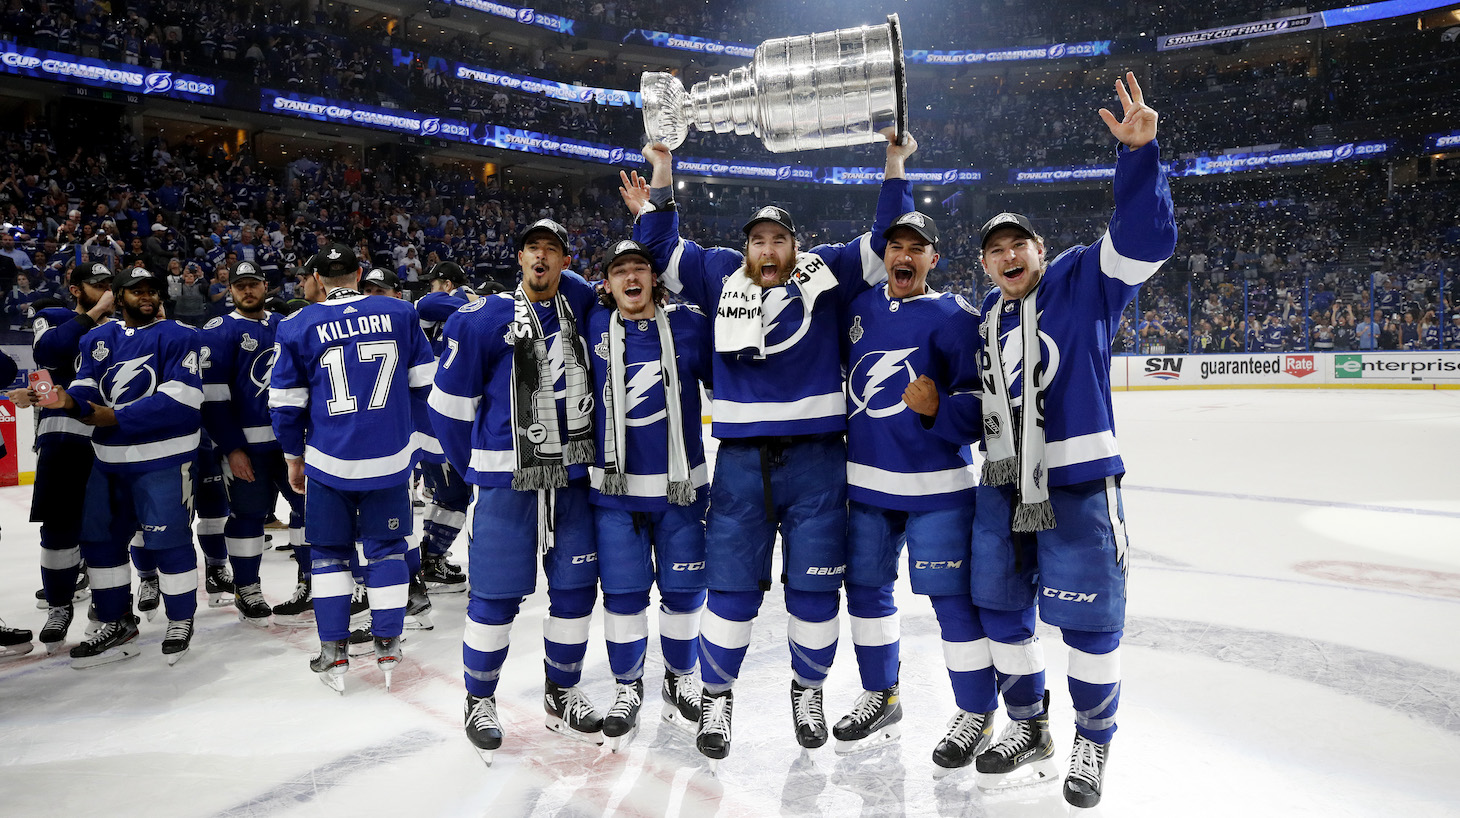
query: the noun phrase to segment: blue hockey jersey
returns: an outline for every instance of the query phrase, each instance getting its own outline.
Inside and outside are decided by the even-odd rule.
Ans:
[[[287,457],[303,457],[307,476],[339,490],[375,490],[405,482],[423,441],[413,418],[411,391],[428,389],[436,366],[413,307],[400,299],[364,296],[349,290],[336,290],[322,303],[308,305],[279,324],[275,341],[279,351],[271,376],[269,404],[275,435]]]
[[[605,436],[611,424],[605,414],[609,385],[607,375],[609,321],[616,320],[617,311],[600,307],[590,314],[588,340],[593,346],[594,360],[596,465],[590,470],[592,504],[630,511],[663,511],[668,509],[668,426],[659,334],[655,320],[626,321],[624,334],[625,444],[625,469],[629,491],[623,495],[600,495],[605,463]],[[686,452],[692,484],[698,491],[709,483],[701,430],[700,383],[712,384],[712,344],[708,319],[696,308],[685,305],[663,306],[674,342]]]
[[[887,278],[881,257],[886,244],[882,234],[898,215],[914,209],[909,181],[892,179],[882,184],[872,231],[847,244],[821,245],[810,250],[824,260],[835,276],[836,284],[825,292],[805,289],[795,281],[763,291],[761,307],[766,334],[765,358],[716,353],[714,357],[713,434],[720,439],[844,432],[846,428],[846,402],[841,371],[841,314],[853,297]],[[744,265],[742,252],[725,248],[705,248],[680,237],[678,212],[669,210],[643,213],[634,227],[634,238],[651,249],[661,280],[670,291],[680,293],[708,315],[715,315],[726,280]]]
[[[80,365],[80,347],[82,337],[97,325],[90,317],[63,307],[52,307],[41,310],[33,318],[33,355],[37,366],[48,370],[56,387],[66,388],[71,384]],[[42,444],[51,437],[61,435],[90,439],[94,430],[63,409],[41,408],[36,433],[37,443]]]
[[[424,295],[414,303],[420,318],[420,324],[431,346],[434,355],[439,359],[445,347],[443,332],[445,321],[458,310],[469,303],[460,289],[452,293],[431,292]]]
[[[270,376],[278,353],[275,347],[275,335],[283,317],[266,311],[262,320],[249,319],[235,311],[227,315],[214,318],[206,323],[200,333],[204,389],[202,416],[205,429],[220,453],[226,454],[245,447],[251,451],[263,451],[278,448],[268,407]]]
[[[948,508],[972,502],[977,478],[961,451],[978,439],[981,427],[977,336],[979,325],[976,309],[960,296],[933,293],[902,299],[889,298],[884,284],[855,298],[848,314],[848,437],[847,492],[850,499],[881,508],[914,511]],[[936,383],[940,397],[937,417],[931,420],[913,411],[902,400],[904,389],[924,374]]]
[[[92,440],[97,457],[97,467],[109,472],[138,474],[191,462],[200,443],[200,408],[203,400],[198,331],[172,320],[159,320],[142,327],[130,328],[114,320],[90,330],[81,341],[81,365],[67,392],[78,403],[78,415],[90,416],[92,403],[114,409],[118,426],[95,428]]]
[[[1177,231],[1166,173],[1159,163],[1159,145],[1154,141],[1135,151],[1120,148],[1114,182],[1114,210],[1107,233],[1090,246],[1071,247],[1050,262],[1035,292],[1047,387],[1045,411],[1046,453],[1049,486],[1062,486],[1125,473],[1115,438],[1110,381],[1110,346],[1123,310],[1135,297],[1140,285],[1150,278],[1174,251]],[[1006,302],[999,317],[999,335],[1011,406],[1019,407],[1022,397],[1022,342],[1018,302]],[[996,288],[985,298],[984,311],[998,308],[999,292]]]
[[[510,487],[516,462],[513,447],[510,391],[512,387],[513,345],[508,329],[513,320],[514,300],[510,291],[482,298],[457,311],[447,321],[444,331],[446,345],[429,400],[432,426],[450,464],[472,484],[490,487]],[[555,371],[555,391],[560,430],[568,428],[565,409],[566,383],[560,324],[552,301],[532,303],[548,344],[548,354]],[[596,302],[594,288],[578,275],[564,270],[559,288],[577,321],[580,343],[586,342],[585,320]],[[587,478],[586,466],[579,464],[567,466],[570,481]],[[592,356],[587,354],[586,343],[580,353],[591,368]]]

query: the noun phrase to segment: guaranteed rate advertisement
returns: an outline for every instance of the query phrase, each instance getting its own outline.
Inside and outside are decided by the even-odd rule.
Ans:
[[[111,90],[197,102],[220,103],[226,90],[226,82],[200,76],[150,69],[126,63],[80,57],[70,54],[20,46],[7,42],[0,42],[0,71],[14,75]]]

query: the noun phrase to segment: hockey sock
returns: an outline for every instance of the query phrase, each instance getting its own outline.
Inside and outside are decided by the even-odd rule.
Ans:
[[[41,553],[40,563],[42,586],[48,606],[63,607],[71,604],[80,569],[79,531],[73,527],[60,528],[44,523],[40,530]]]
[[[1042,645],[1034,634],[1035,620],[1035,609],[1032,607],[1015,611],[1001,611],[985,608],[978,608],[979,619],[990,639],[989,648],[1000,690],[1010,719],[1026,720],[1042,713],[1045,685],[1045,664]]]
[[[793,676],[799,684],[809,687],[820,687],[829,672],[836,651],[839,632],[840,595],[838,591],[803,591],[785,586],[785,601],[788,614],[787,637],[791,654]]]
[[[228,553],[225,533],[227,521],[227,516],[209,517],[204,517],[200,515],[197,521],[196,528],[199,549],[203,552],[206,565],[215,566],[227,564]]]
[[[1070,649],[1068,672],[1068,684],[1075,711],[1076,729],[1079,734],[1098,744],[1108,744],[1116,731],[1116,712],[1118,707],[1120,690],[1120,668],[1119,643],[1123,632],[1103,633],[1064,629],[1061,636]]]
[[[752,623],[764,598],[760,591],[724,591],[710,590],[701,624],[699,651],[701,662],[701,675],[704,688],[712,694],[718,694],[730,688],[737,678],[750,641]]]
[[[659,627],[661,638],[661,651],[666,668],[677,676],[692,672],[698,664],[698,641],[701,614],[705,601],[706,591],[660,591]]]
[[[347,545],[313,545],[311,549],[311,581],[313,605],[318,633],[321,641],[335,641],[347,638],[350,632],[350,605],[355,583],[350,567],[356,547],[352,543]]]
[[[520,608],[521,598],[499,599],[486,599],[473,596],[469,599],[463,643],[463,667],[466,690],[473,696],[484,697],[493,695],[497,687],[501,669],[507,656],[511,625]]]
[[[198,583],[197,556],[191,543],[181,546],[162,549],[154,551],[158,572],[159,583],[164,609],[168,619],[174,621],[191,619],[196,612]]]
[[[545,669],[548,679],[563,687],[572,687],[580,681],[587,646],[590,618],[596,599],[596,585],[572,589],[549,589],[549,612],[544,624]]]
[[[464,509],[459,510],[447,508],[440,504],[438,495],[427,508],[422,527],[423,534],[421,540],[423,550],[427,557],[434,558],[445,556],[454,543],[466,521],[466,513]]]
[[[415,577],[420,573],[422,561],[422,552],[420,546],[408,544],[404,556],[405,562],[408,572],[408,577]]]
[[[108,543],[83,543],[79,546],[87,565],[86,569],[98,618],[105,623],[119,621],[131,609],[131,574],[125,546],[118,547]]]
[[[367,560],[366,571],[366,584],[371,613],[371,631],[375,636],[387,638],[399,636],[403,629],[410,577],[406,564],[407,543],[404,537],[386,540],[364,539],[363,544]]]
[[[899,662],[899,622],[897,610],[893,600],[893,586],[891,582],[880,587],[847,583],[847,607],[858,668],[864,690],[877,691],[889,688],[897,682]]]
[[[155,554],[142,546],[139,542],[135,541],[129,548],[131,563],[135,568],[139,577],[146,578],[157,576],[157,564]]]
[[[929,598],[939,623],[944,656],[957,707],[969,713],[986,713],[998,707],[998,692],[989,641],[979,621],[978,611],[967,594],[933,596]]]
[[[311,550],[309,546],[301,541],[292,551],[292,557],[296,563],[298,581],[303,582],[312,575]]]
[[[605,612],[604,629],[610,668],[617,682],[626,684],[642,678],[648,639],[648,614],[649,593],[646,589],[640,592],[618,593],[604,592],[604,606]]]
[[[349,560],[349,568],[355,583],[362,586],[366,584],[365,564],[360,556],[359,544],[357,543],[351,549]]]
[[[229,561],[232,567],[236,587],[243,587],[260,582],[259,572],[264,545],[263,518],[230,516],[225,523],[224,534]]]

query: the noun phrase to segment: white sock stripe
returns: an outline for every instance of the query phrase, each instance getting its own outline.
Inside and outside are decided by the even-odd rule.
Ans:
[[[77,567],[80,563],[80,547],[54,550],[48,549],[41,549],[40,567],[48,570],[62,570]]]
[[[1046,668],[1042,645],[1036,637],[1023,644],[1008,644],[990,640],[989,647],[994,667],[1000,672],[1009,675],[1028,675],[1042,671]]]
[[[485,624],[473,621],[468,618],[465,623],[464,640],[465,646],[479,652],[489,653],[505,649],[509,646],[510,638],[511,623],[497,625]]]
[[[1068,676],[1073,679],[1091,684],[1105,685],[1117,683],[1120,679],[1120,647],[1106,654],[1093,654],[1071,647],[1069,653]]]
[[[752,626],[752,621],[737,621],[724,619],[711,610],[706,609],[701,619],[701,634],[704,640],[715,646],[730,650],[743,649],[749,646]]]
[[[895,613],[890,615],[872,618],[850,617],[850,628],[854,645],[871,647],[893,644],[899,640],[899,615]]]
[[[199,517],[197,521],[196,528],[196,533],[201,536],[212,535],[220,535],[224,533],[227,518],[203,518]]]
[[[699,634],[703,606],[692,611],[676,613],[660,609],[659,614],[659,628],[661,637],[674,640],[686,641],[695,639]]]
[[[568,619],[549,616],[545,619],[543,628],[544,638],[548,641],[563,644],[583,644],[588,641],[589,627],[591,616]]]
[[[238,557],[249,558],[262,556],[266,542],[262,536],[244,538],[226,537],[225,541],[227,552],[230,557]]]
[[[351,596],[354,588],[354,579],[349,571],[334,571],[325,573],[312,574],[312,595],[316,598]]]
[[[405,608],[408,600],[408,583],[379,587],[367,587],[367,598],[372,609],[379,610],[384,610],[400,608]]]
[[[103,568],[94,566],[87,566],[87,573],[92,590],[129,587],[131,583],[131,571],[129,563],[120,566]]]
[[[990,641],[986,637],[971,641],[961,642],[942,641],[942,645],[947,669],[953,672],[972,672],[988,669],[994,664],[990,648]]]
[[[162,594],[171,596],[193,594],[198,590],[198,572],[195,567],[181,573],[173,574],[159,571],[158,577],[160,590]]]
[[[787,637],[790,642],[805,649],[818,650],[827,648],[836,643],[840,632],[839,616],[823,622],[809,622],[790,616],[787,627]]]
[[[648,635],[648,622],[647,609],[631,614],[617,614],[605,611],[604,630],[606,640],[611,643],[631,643],[647,639]]]
[[[289,542],[291,546],[297,546],[305,544],[304,535],[304,529],[301,527],[292,527],[288,529]]]
[[[467,516],[465,512],[452,511],[433,504],[428,507],[424,520],[440,525],[460,530],[465,524]]]

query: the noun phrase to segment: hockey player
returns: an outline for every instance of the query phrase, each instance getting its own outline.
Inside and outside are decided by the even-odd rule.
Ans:
[[[105,624],[95,635],[72,649],[73,667],[84,668],[136,656],[137,618],[130,612],[128,544],[140,528],[144,547],[159,569],[162,600],[169,622],[160,650],[173,665],[190,649],[198,583],[197,560],[191,533],[194,460],[200,437],[201,367],[197,331],[175,321],[160,319],[162,279],[144,268],[134,267],[116,277],[114,286],[124,322],[108,322],[89,331],[82,339],[79,372],[69,387],[60,391],[60,406],[94,429],[95,467],[87,483],[81,539],[99,619]]]
[[[886,170],[872,233],[847,244],[822,245],[800,252],[791,215],[777,206],[758,209],[744,226],[745,250],[702,247],[679,236],[679,218],[673,207],[672,154],[662,143],[647,145],[642,152],[654,170],[650,185],[625,177],[622,195],[637,219],[634,237],[649,248],[666,287],[713,315],[714,371],[713,433],[720,441],[706,531],[708,602],[701,630],[701,671],[705,692],[696,747],[713,762],[729,755],[733,686],[750,641],[751,625],[771,580],[772,550],[778,528],[783,541],[783,570],[793,677],[790,690],[796,739],[805,748],[821,747],[827,739],[821,689],[836,650],[846,534],[845,451],[846,407],[840,357],[840,314],[855,295],[886,278],[881,259],[885,230],[895,217],[914,208],[902,164],[917,146],[909,136],[906,145],[888,144]]]
[[[975,309],[960,296],[933,292],[925,281],[939,260],[937,224],[925,214],[909,211],[888,228],[884,261],[889,280],[853,300],[847,323],[848,419],[848,481],[849,517],[846,589],[853,641],[864,691],[850,713],[832,727],[839,754],[874,748],[900,736],[899,625],[893,594],[899,552],[906,543],[912,591],[929,597],[940,626],[946,662],[958,710],[932,756],[940,771],[967,766],[987,742],[998,695],[987,645],[970,598],[970,545],[975,479],[963,455],[980,433],[978,348],[969,342],[980,326]]]
[[[274,340],[281,317],[264,309],[267,281],[264,271],[250,261],[237,263],[229,279],[235,308],[230,314],[209,320],[201,330],[205,400],[202,411],[205,429],[226,459],[229,514],[223,531],[236,589],[234,603],[242,621],[261,627],[268,625],[271,610],[262,593],[260,567],[264,545],[264,521],[281,493],[290,507],[290,542],[301,565],[309,564],[308,547],[303,540],[303,497],[289,485],[287,469],[272,427],[268,404],[269,377],[277,355]]]
[[[408,479],[419,445],[412,418],[411,391],[427,389],[435,365],[411,307],[394,299],[365,297],[356,290],[362,271],[353,249],[338,243],[328,245],[310,260],[309,272],[325,295],[324,301],[305,307],[280,323],[276,333],[277,357],[271,374],[269,405],[274,433],[283,450],[292,487],[305,495],[305,538],[311,550],[313,604],[322,649],[310,665],[325,684],[342,693],[349,662],[350,604],[354,587],[350,564],[357,538],[364,544],[376,660],[389,687],[391,670],[402,660],[400,641],[410,578],[404,559],[412,522]]]
[[[1115,209],[1107,233],[1089,247],[1074,247],[1046,263],[1044,241],[1025,216],[1001,212],[981,229],[982,262],[997,288],[985,299],[981,332],[985,465],[977,497],[973,538],[973,601],[981,608],[1016,612],[1037,603],[1042,620],[1059,628],[1069,649],[1069,687],[1076,714],[1076,736],[1064,788],[1065,799],[1079,808],[1098,804],[1120,691],[1119,642],[1124,624],[1128,549],[1119,489],[1123,466],[1114,437],[1109,376],[1110,333],[1139,288],[1174,251],[1176,232],[1170,189],[1159,160],[1156,111],[1146,105],[1133,73],[1115,84],[1125,114],[1120,120],[1104,108],[1099,115],[1120,143],[1114,182]],[[1053,755],[1045,693],[1042,706],[1013,722],[975,762],[980,773],[998,777]],[[1017,661],[1033,638],[1032,628],[1005,631],[986,623],[991,645],[996,671],[1006,677],[1035,670]],[[1015,661],[1015,668],[1001,663],[1001,655]]]
[[[516,239],[522,280],[516,291],[478,300],[450,316],[444,329],[445,347],[430,400],[431,421],[451,465],[477,488],[469,560],[470,595],[464,639],[465,725],[467,736],[489,765],[503,738],[494,696],[509,644],[510,630],[523,598],[535,590],[539,554],[548,583],[549,611],[544,627],[547,727],[568,737],[602,745],[602,718],[579,688],[598,576],[592,520],[588,506],[588,466],[593,463],[592,399],[588,352],[579,330],[596,298],[592,286],[566,269],[570,262],[567,230],[548,218],[529,224]]]
[[[648,640],[649,589],[657,582],[661,601],[659,620],[660,642],[665,664],[662,718],[693,731],[699,721],[699,690],[696,680],[698,622],[705,596],[704,518],[708,500],[708,476],[700,430],[701,404],[698,385],[711,383],[711,351],[707,319],[694,307],[664,304],[665,291],[654,272],[649,249],[625,239],[614,244],[605,263],[606,288],[590,318],[588,338],[594,342],[596,465],[590,470],[594,524],[604,601],[607,651],[617,687],[615,701],[604,717],[603,732],[615,753],[636,735],[644,691],[643,676]]]

